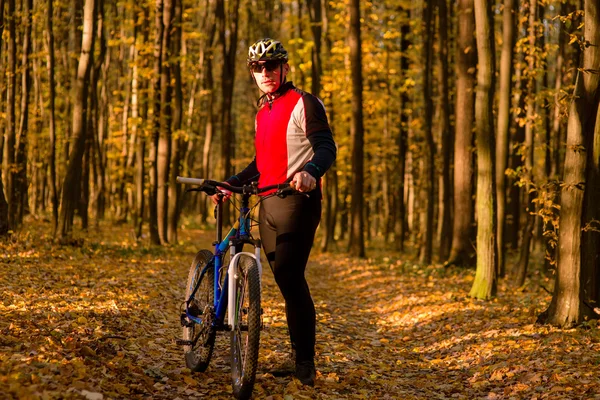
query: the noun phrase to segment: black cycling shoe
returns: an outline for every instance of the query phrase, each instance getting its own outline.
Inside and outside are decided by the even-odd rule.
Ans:
[[[315,379],[316,373],[315,368],[314,361],[310,360],[308,361],[303,361],[296,363],[296,370],[295,375],[298,380],[304,385],[309,386],[314,386]]]

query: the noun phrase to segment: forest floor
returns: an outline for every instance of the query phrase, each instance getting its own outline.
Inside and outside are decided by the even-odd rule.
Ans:
[[[369,259],[355,259],[343,254],[313,254],[307,274],[317,311],[317,376],[315,388],[302,387],[293,377],[275,378],[268,372],[287,356],[289,344],[282,300],[268,268],[264,272],[263,302],[265,327],[261,334],[260,360],[253,398],[263,399],[600,399],[600,327],[594,321],[576,329],[563,330],[534,324],[537,315],[547,307],[550,297],[541,285],[550,285],[530,277],[526,286],[517,290],[501,282],[497,299],[486,303],[468,298],[475,271],[455,268],[446,270],[438,265],[421,267],[400,258],[398,254],[368,246]],[[27,230],[0,244],[0,399],[231,399],[228,335],[220,335],[211,365],[206,373],[191,373],[185,366],[182,351],[173,341],[180,336],[179,309],[190,262],[198,248],[211,245],[212,233],[189,226],[180,233],[181,244],[158,248],[133,240],[129,228],[104,225],[89,231],[80,247],[58,246],[49,237],[49,224],[32,220],[27,222]]]

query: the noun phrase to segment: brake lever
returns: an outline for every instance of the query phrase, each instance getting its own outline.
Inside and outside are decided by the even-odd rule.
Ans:
[[[185,193],[192,192],[203,192],[210,196],[215,195],[213,194],[219,193],[215,187],[203,185],[198,187],[189,188],[185,190]]]

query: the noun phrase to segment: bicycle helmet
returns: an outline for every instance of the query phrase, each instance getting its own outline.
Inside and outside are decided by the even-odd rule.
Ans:
[[[288,52],[279,41],[269,38],[265,38],[259,40],[249,47],[248,56],[247,61],[248,65],[259,61],[280,60],[285,63],[288,59]]]

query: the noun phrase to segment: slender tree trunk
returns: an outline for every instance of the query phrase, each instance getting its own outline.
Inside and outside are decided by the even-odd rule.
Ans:
[[[82,165],[81,180],[81,187],[78,208],[78,212],[81,219],[82,226],[82,230],[87,230],[89,222],[89,205],[90,183],[90,171],[91,149],[91,144],[94,132],[93,111],[93,107],[97,105],[88,100],[88,110],[86,114],[87,119],[85,128],[87,131],[84,147],[85,146]],[[91,86],[92,90],[98,86],[93,83]]]
[[[3,100],[6,99],[6,87],[5,83],[8,81],[4,79],[7,77],[5,68],[7,63],[4,58],[6,54],[4,50],[6,41],[4,39],[0,45],[0,83],[0,110],[3,110]],[[5,18],[5,8],[6,0],[0,0],[0,38],[4,38]],[[1,175],[4,147],[4,134],[0,139],[0,174]],[[0,132],[5,132],[5,127],[4,125],[5,119],[0,121]],[[0,180],[3,178],[0,176]],[[2,197],[5,195],[2,193]]]
[[[55,65],[54,44],[53,21],[53,0],[47,0],[46,28],[47,59],[48,79],[48,103],[49,111],[48,115],[49,135],[49,149],[50,189],[51,193],[53,232],[55,236],[58,220],[58,199],[56,169],[56,152],[55,109],[55,99],[56,95],[55,82]]]
[[[8,219],[8,205],[4,193],[4,186],[2,176],[0,176],[0,236],[4,236],[9,232]],[[0,37],[3,37],[4,27],[4,16],[5,4],[4,0],[0,0]],[[0,43],[0,65],[0,76],[5,77],[4,61],[2,51],[5,43]],[[4,146],[4,140],[3,136],[0,140],[0,158],[3,158]],[[4,85],[2,85],[2,89],[0,92],[0,96],[4,97]],[[5,127],[0,124],[0,129],[4,130]],[[13,7],[13,16],[14,14],[14,5]],[[8,104],[7,109],[8,111]],[[14,115],[13,120],[14,122]]]
[[[11,171],[13,185],[10,192],[9,213],[9,224],[14,230],[21,225],[27,204],[27,147],[29,124],[29,100],[31,89],[31,78],[29,61],[29,57],[31,53],[31,37],[33,0],[25,0],[23,4],[23,22],[24,30],[23,37],[22,60],[21,109],[19,127],[16,143],[15,152],[15,167]]]
[[[158,140],[157,177],[158,190],[157,205],[158,229],[161,243],[168,243],[168,209],[169,205],[168,186],[170,173],[172,130],[172,110],[171,101],[172,97],[171,76],[171,30],[173,15],[173,10],[174,0],[163,0],[162,21],[163,25],[162,36],[161,54],[160,95],[160,131]]]
[[[323,232],[321,246],[322,251],[329,251],[331,243],[335,242],[335,234],[338,212],[338,191],[339,187],[338,182],[337,170],[335,162],[326,175],[323,182],[323,191],[326,198],[324,205],[325,211],[322,224]],[[332,44],[328,29],[328,25],[330,9],[327,6],[328,2],[320,2],[321,6],[320,16],[321,14],[322,36],[325,47],[324,52],[326,56],[325,59],[328,60],[331,54]],[[335,110],[334,93],[329,93],[329,95],[325,100],[328,112],[329,122],[330,126],[334,126],[336,117]],[[323,70],[323,64],[319,69]]]
[[[448,259],[450,251],[452,230],[451,207],[452,196],[451,189],[451,147],[453,143],[452,133],[450,127],[450,107],[448,54],[449,50],[448,39],[448,13],[446,0],[438,0],[438,36],[440,41],[439,66],[439,100],[441,113],[439,131],[440,129],[442,162],[442,175],[440,181],[440,199],[441,199],[439,215],[439,259],[443,261]]]
[[[164,28],[162,16],[163,12],[163,0],[156,0],[155,5],[155,32],[154,55],[153,78],[153,121],[150,152],[150,183],[149,212],[150,216],[149,223],[151,242],[154,244],[161,244],[161,237],[159,231],[158,206],[158,148],[159,136],[161,129],[161,74],[163,35]]]
[[[350,26],[349,39],[352,85],[352,120],[351,125],[352,157],[352,193],[351,214],[352,222],[350,229],[349,251],[353,256],[365,257],[364,234],[364,219],[363,215],[364,201],[364,138],[363,115],[362,109],[363,105],[362,92],[363,88],[361,44],[360,0],[350,0]]]
[[[14,175],[11,171],[15,168],[15,152],[14,152],[16,140],[16,115],[15,111],[16,101],[16,59],[17,55],[16,46],[16,25],[15,0],[8,0],[8,12],[7,17],[9,29],[8,32],[8,67],[6,72],[7,76],[6,124],[5,141],[3,151],[3,173],[5,181],[5,191],[8,203],[8,209],[6,225],[10,229],[14,229],[13,225],[15,212],[15,205],[13,204],[14,180]]]
[[[172,140],[172,154],[171,158],[172,162],[169,181],[169,198],[170,198],[168,210],[168,240],[172,243],[177,243],[177,228],[179,219],[181,203],[181,189],[179,184],[177,184],[176,179],[181,173],[181,161],[183,157],[185,143],[181,134],[182,124],[183,100],[181,70],[181,63],[179,57],[171,66],[175,84],[174,95],[173,121],[172,128],[175,133]],[[175,31],[173,45],[173,54],[177,55],[181,53],[182,30],[182,0],[174,0],[174,11]]]
[[[529,5],[529,59],[528,68],[529,72],[528,81],[526,107],[525,144],[526,153],[525,162],[525,178],[526,180],[525,191],[527,199],[525,208],[526,218],[526,224],[523,231],[519,258],[515,280],[516,285],[520,287],[524,284],[526,276],[531,249],[535,219],[534,210],[535,212],[534,196],[531,189],[534,185],[533,181],[534,179],[533,169],[534,163],[534,121],[536,117],[535,107],[536,85],[536,78],[534,74],[536,64],[536,60],[534,56],[536,41],[537,0],[530,0]]]
[[[456,70],[457,74],[456,87],[456,111],[454,157],[454,202],[452,244],[449,258],[444,266],[457,265],[470,265],[473,261],[473,247],[471,243],[471,238],[473,230],[474,212],[472,196],[473,190],[473,156],[472,152],[474,111],[474,83],[473,72],[476,66],[476,45],[474,39],[475,24],[473,12],[474,7],[473,0],[459,0],[457,9],[458,17],[458,33],[456,51]]]
[[[391,235],[393,231],[392,204],[393,203],[392,186],[393,179],[392,176],[395,163],[393,154],[386,152],[383,161],[383,173],[381,176],[381,193],[374,192],[375,199],[379,198],[382,203],[382,210],[379,214],[381,221],[381,227],[384,240],[387,245],[391,239]],[[386,102],[382,111],[383,117],[383,138],[384,148],[388,149],[393,147],[391,116],[391,110],[389,105],[391,101],[392,97],[389,72],[385,84],[385,96]],[[386,61],[385,66],[386,71],[390,71],[390,50],[386,45],[385,54]]]
[[[525,129],[521,121],[524,117],[523,113],[527,91],[523,74],[525,56],[522,50],[518,56],[518,61],[515,67],[515,97],[514,101],[517,110],[514,116],[515,133],[512,139],[512,147],[515,148],[510,157],[510,167],[513,171],[517,171],[523,168],[523,162],[521,154],[523,150],[523,144],[525,140]],[[519,178],[515,172],[508,180],[509,194],[509,202],[507,206],[507,215],[505,219],[505,237],[507,245],[514,250],[519,249],[519,236],[521,224],[521,189],[517,182]],[[521,30],[524,24],[520,23],[518,29]]]
[[[406,205],[404,196],[406,175],[406,163],[408,132],[408,120],[409,98],[407,90],[402,90],[400,96],[399,112],[400,116],[399,123],[399,132],[396,145],[398,150],[398,158],[397,173],[398,187],[395,206],[397,213],[395,220],[395,237],[397,250],[404,251],[405,242],[407,231],[407,216]],[[408,52],[410,45],[409,35],[410,31],[409,21],[405,21],[401,27],[400,52],[400,65],[401,83],[405,80],[408,75],[409,65]],[[408,12],[405,11],[405,17],[408,18]]]
[[[79,197],[79,183],[81,179],[82,159],[85,148],[86,132],[85,126],[87,103],[87,95],[89,84],[90,69],[94,45],[94,35],[96,0],[85,0],[84,11],[84,20],[81,53],[79,61],[73,108],[73,130],[74,146],[70,156],[63,187],[58,229],[59,239],[66,240],[70,237],[72,229],[74,213]],[[103,5],[99,4],[100,10]]]
[[[237,50],[239,0],[233,0],[226,17],[224,0],[217,0],[217,18],[220,23],[221,29],[219,33],[222,46],[223,66],[221,84],[222,97],[221,118],[221,127],[222,131],[221,142],[221,160],[222,172],[226,178],[230,177],[233,173],[232,162],[231,163],[234,144],[234,135],[232,123],[232,116],[233,90],[235,79],[235,56]],[[229,221],[230,217],[230,211],[229,204],[224,208],[223,221]]]
[[[553,151],[552,169],[551,173],[552,179],[557,180],[562,176],[561,166],[563,159],[561,153],[563,147],[564,139],[563,127],[561,115],[562,108],[560,103],[561,91],[564,77],[565,57],[567,46],[567,40],[568,36],[565,33],[562,24],[558,34],[558,52],[555,64],[555,83],[554,88],[555,92],[554,99],[554,105],[552,119],[552,128],[551,136],[554,140],[552,145]],[[561,3],[560,14],[567,15],[567,3]]]
[[[206,108],[207,116],[204,141],[202,152],[203,156],[202,161],[202,173],[204,177],[209,177],[212,172],[210,169],[213,138],[214,134],[214,109],[215,95],[213,74],[212,67],[212,61],[209,57],[206,61],[206,77],[205,88],[209,91]],[[201,216],[201,221],[207,221],[208,217],[208,208],[206,205],[206,199],[202,199]]]
[[[119,65],[122,69],[121,74],[124,78],[122,84],[125,95],[121,117],[121,124],[122,142],[121,157],[117,160],[116,168],[119,172],[119,178],[115,184],[115,200],[117,205],[115,217],[118,223],[126,223],[130,209],[129,201],[130,185],[132,178],[133,163],[135,158],[134,149],[137,131],[133,129],[129,130],[132,91],[133,73],[133,68],[128,66],[133,62],[134,44],[129,45],[129,53],[128,58],[125,58],[126,49],[122,48]],[[120,10],[121,17],[126,19],[127,15],[124,10]],[[122,32],[123,38],[126,33]],[[120,29],[124,30],[122,24]]]
[[[146,124],[148,106],[146,101],[140,104],[140,95],[148,92],[143,90],[147,85],[140,75],[139,70],[143,66],[140,57],[140,49],[144,44],[148,43],[148,27],[142,24],[143,37],[138,36],[136,29],[133,65],[132,98],[132,116],[135,121],[132,128],[136,133],[136,140],[135,173],[134,177],[135,187],[135,208],[132,216],[134,233],[137,240],[141,239],[144,217],[145,201],[144,188],[145,176],[145,172]],[[148,18],[148,6],[142,6],[142,10],[138,10],[145,20]]]
[[[424,111],[424,129],[426,146],[423,164],[423,179],[421,183],[423,185],[425,205],[426,209],[422,228],[424,236],[421,251],[420,263],[428,265],[432,260],[434,223],[433,225],[435,197],[434,195],[435,167],[435,146],[432,129],[433,112],[432,91],[433,57],[433,39],[434,33],[433,4],[429,4],[425,3],[424,17],[425,37],[425,41],[423,49],[424,53],[424,75],[423,79]]]
[[[91,109],[93,113],[92,118],[93,126],[92,130],[94,133],[92,145],[93,147],[92,156],[94,163],[95,192],[92,200],[94,205],[96,222],[97,223],[104,218],[106,205],[106,196],[105,192],[106,176],[105,172],[107,168],[105,138],[107,130],[106,111],[108,107],[108,91],[106,83],[101,87],[100,96],[98,96],[98,82],[102,74],[102,82],[107,82],[108,73],[110,62],[110,53],[107,54],[107,48],[105,35],[104,22],[100,18],[96,32],[96,36],[98,40],[99,56],[94,60],[94,64],[91,74],[92,89],[90,95],[90,101],[93,103]]]
[[[321,0],[306,0],[308,10],[311,24],[311,29],[314,45],[311,51],[312,62],[311,69],[312,87],[311,85],[312,94],[318,97],[320,96],[321,84],[320,78],[322,74],[321,54],[322,21],[322,11]]]
[[[82,25],[83,0],[70,0],[69,5],[69,20],[68,43],[68,51],[69,55],[68,60],[69,71],[68,76],[69,82],[69,87],[71,91],[70,99],[75,96],[74,92],[76,92],[78,68],[77,56],[81,53],[81,35],[78,28]],[[68,166],[72,141],[75,140],[72,136],[72,127],[69,127],[64,144],[62,166],[65,175]],[[69,102],[69,111],[74,113],[74,105]]]
[[[497,195],[498,207],[497,237],[498,249],[498,259],[499,277],[505,276],[505,250],[504,237],[507,196],[506,187],[506,171],[508,163],[510,126],[510,114],[512,91],[513,53],[514,55],[516,12],[514,0],[505,0],[503,14],[503,36],[499,78],[500,76],[498,107],[497,136],[496,161],[497,165],[496,174]]]
[[[493,122],[493,114],[495,63],[495,51],[492,7],[488,0],[475,0],[475,11],[477,47],[479,58],[477,78],[477,91],[475,109],[477,153],[477,192],[476,196],[477,228],[477,263],[476,274],[471,291],[469,296],[480,299],[489,299],[496,295],[497,275],[496,209],[495,165],[495,144]]]

